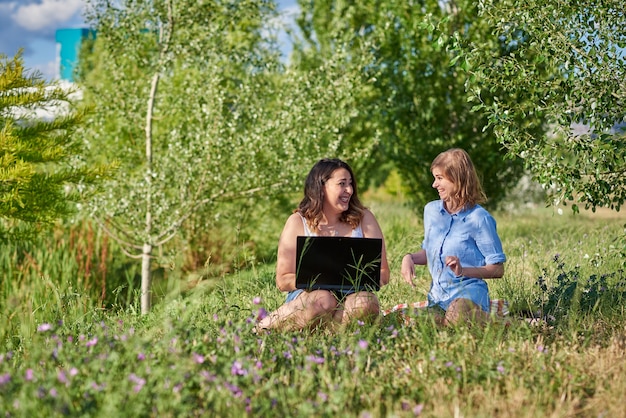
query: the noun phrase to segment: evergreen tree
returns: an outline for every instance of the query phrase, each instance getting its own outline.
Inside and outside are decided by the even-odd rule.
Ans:
[[[0,239],[23,238],[37,231],[40,227],[52,224],[55,220],[66,217],[75,212],[77,203],[84,199],[84,186],[95,181],[106,173],[106,167],[102,166],[88,168],[80,162],[81,143],[74,134],[84,117],[84,112],[74,106],[72,91],[59,85],[47,84],[38,73],[28,73],[24,67],[20,51],[13,59],[0,55]]]

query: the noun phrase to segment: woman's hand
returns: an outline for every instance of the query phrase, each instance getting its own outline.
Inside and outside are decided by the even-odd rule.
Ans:
[[[446,256],[445,259],[445,265],[449,267],[455,275],[455,276],[459,277],[463,275],[463,267],[458,257],[456,256]]]
[[[409,253],[404,256],[402,260],[401,267],[401,274],[405,281],[414,288],[413,278],[415,277],[415,270],[414,268],[415,264],[413,260],[412,254]]]

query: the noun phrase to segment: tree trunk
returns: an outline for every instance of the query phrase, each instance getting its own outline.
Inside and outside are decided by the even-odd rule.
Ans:
[[[142,258],[141,281],[141,311],[142,315],[148,314],[151,308],[151,267],[150,269],[151,260],[152,244],[144,243],[143,247]]]

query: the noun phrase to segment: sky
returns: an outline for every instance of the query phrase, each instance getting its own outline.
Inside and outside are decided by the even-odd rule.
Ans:
[[[12,58],[20,48],[23,48],[23,58],[25,66],[28,70],[37,70],[48,80],[54,80],[58,75],[57,50],[55,35],[57,29],[86,27],[82,15],[86,0],[0,0],[0,53]],[[278,0],[279,8],[287,20],[297,9],[296,0]]]

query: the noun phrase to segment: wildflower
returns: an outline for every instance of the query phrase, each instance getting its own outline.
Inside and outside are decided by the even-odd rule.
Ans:
[[[257,320],[261,320],[268,316],[268,312],[262,307],[258,310],[257,316]]]
[[[358,345],[361,350],[366,350],[368,347],[368,342],[364,340],[359,340]]]
[[[67,385],[65,386],[69,385],[69,381],[64,371],[60,370],[59,370],[57,374],[57,377],[60,383]]]
[[[48,331],[52,329],[52,325],[48,323],[44,323],[40,325],[39,325],[37,329],[38,332],[44,332]]]
[[[96,345],[98,341],[98,339],[99,338],[95,337],[94,338],[88,341],[87,341],[86,345],[87,347],[91,347]]]
[[[261,298],[257,296],[253,298],[253,304],[255,305],[259,305],[261,302]]]
[[[311,355],[306,357],[306,360],[312,362],[316,364],[322,364],[326,361],[325,360],[323,357],[315,356]]]
[[[422,404],[418,404],[413,408],[413,412],[415,416],[419,416],[421,413],[423,409],[424,405]]]
[[[30,368],[26,370],[25,375],[25,380],[28,381],[32,381],[34,378],[34,373],[32,369]]]
[[[326,402],[328,399],[328,395],[321,391],[317,393],[318,397],[322,402]]]
[[[201,355],[196,353],[193,353],[194,362],[198,364],[201,364],[205,361],[204,356]]]
[[[58,395],[58,393],[56,389],[55,388],[51,388],[49,391],[49,395],[52,397],[56,398]]]
[[[78,369],[77,369],[74,367],[72,367],[69,372],[70,376],[74,377],[75,376],[78,374]]]
[[[133,388],[134,392],[137,393],[140,391],[145,384],[146,383],[145,379],[139,377],[133,373],[131,373],[130,377],[129,375],[129,380],[134,383],[136,384]]]
[[[230,390],[234,397],[240,397],[242,394],[243,393],[241,389],[237,386],[226,382],[225,384],[226,388]]]
[[[145,360],[146,357],[144,353],[138,353],[137,358],[140,362],[141,361]]]
[[[235,361],[231,367],[231,374],[234,375],[238,375],[243,376],[248,374],[247,370],[244,369],[239,361]]]
[[[6,374],[0,375],[0,387],[5,385],[8,384],[11,379],[11,377],[9,373],[4,373]]]
[[[496,369],[499,373],[504,374],[505,372],[505,368],[503,367],[501,362],[500,362],[497,367]]]

